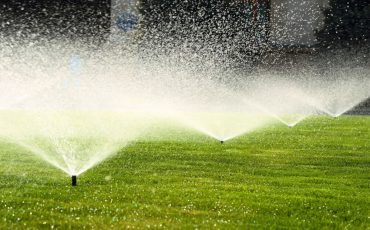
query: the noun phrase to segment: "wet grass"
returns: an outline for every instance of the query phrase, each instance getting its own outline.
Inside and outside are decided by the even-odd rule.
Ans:
[[[79,187],[71,187],[69,178],[19,147],[4,142],[0,143],[0,229],[9,228],[69,228],[78,229],[83,227],[99,229],[106,228],[144,228],[148,227],[178,229],[190,228],[213,229],[257,229],[281,228],[304,229],[370,229],[370,117],[344,117],[336,119],[317,117],[306,120],[293,129],[278,125],[235,139],[222,145],[218,142],[198,134],[183,130],[176,132],[164,139],[151,138],[134,143],[112,158],[82,175],[79,179]]]

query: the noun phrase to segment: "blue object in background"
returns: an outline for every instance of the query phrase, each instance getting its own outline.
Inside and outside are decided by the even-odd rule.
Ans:
[[[117,27],[124,31],[125,32],[129,32],[133,30],[137,27],[139,20],[138,16],[134,15],[136,14],[129,13],[125,13],[118,17],[117,18],[116,23]]]
[[[70,60],[70,69],[73,75],[77,75],[80,74],[82,66],[82,62],[81,58],[77,55],[73,55]]]
[[[79,55],[72,55],[69,65],[71,74],[70,75],[66,80],[66,82],[65,83],[67,88],[74,87],[72,86],[79,87],[80,85],[80,79],[79,79],[81,74],[83,65],[83,61],[80,57]]]

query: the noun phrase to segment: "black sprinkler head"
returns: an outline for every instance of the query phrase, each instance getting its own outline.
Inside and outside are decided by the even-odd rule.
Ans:
[[[72,186],[77,186],[77,177],[78,176],[74,175],[70,178],[72,178]]]
[[[221,144],[224,144],[224,141],[220,141]]]

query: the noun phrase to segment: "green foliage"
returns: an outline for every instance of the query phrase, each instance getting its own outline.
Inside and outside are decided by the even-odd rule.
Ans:
[[[370,44],[370,1],[366,0],[330,0],[329,8],[324,11],[325,19],[325,23],[323,28],[317,32],[317,38],[323,46],[330,47],[345,47],[362,44]]]
[[[177,131],[162,139],[143,140],[123,150],[115,157],[94,168],[78,178],[79,186],[70,187],[70,178],[14,145],[2,143],[0,147],[0,229],[38,229],[42,228],[79,229],[85,227],[89,229],[161,228],[176,229],[274,229],[278,228],[291,229],[368,229],[370,225],[369,213],[370,201],[370,117],[343,117],[335,119],[322,117],[318,117],[307,120],[293,129],[278,125],[235,139],[222,145],[218,142],[193,132]]]

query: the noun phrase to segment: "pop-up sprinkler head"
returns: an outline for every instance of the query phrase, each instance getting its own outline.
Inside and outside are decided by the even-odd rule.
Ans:
[[[224,144],[224,141],[222,140],[219,142],[222,144]]]
[[[72,177],[72,186],[77,186],[77,176],[76,175],[72,175],[71,179]]]

